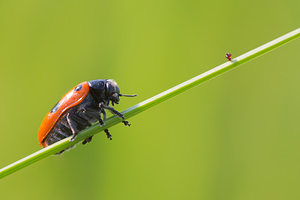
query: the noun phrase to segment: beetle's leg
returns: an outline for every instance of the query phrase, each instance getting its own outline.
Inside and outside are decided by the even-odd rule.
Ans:
[[[97,112],[94,111],[96,110],[87,106],[84,109],[84,114],[90,117],[95,118],[99,121],[101,127],[102,125],[103,127],[104,123],[100,116]],[[94,136],[90,136],[90,137],[85,139],[82,143],[83,145],[87,143],[91,142],[91,141],[93,137]]]
[[[104,130],[108,139],[112,140],[112,136],[109,132],[108,129],[106,129]],[[102,119],[100,115],[99,113],[98,118],[100,126],[104,126],[105,124]],[[104,110],[100,112],[103,113],[104,117],[105,120],[106,116],[106,113]]]
[[[69,125],[72,132],[73,136],[70,140],[70,141],[74,141],[76,137],[79,132],[78,129],[77,129],[75,124],[77,123],[71,118],[70,113],[68,113],[66,117],[67,119],[67,121]]]
[[[100,113],[94,111],[96,110],[88,107],[85,107],[84,113],[87,115],[88,115],[97,119],[98,120],[101,127],[105,125],[105,124],[101,117],[101,112],[103,115],[104,120],[106,118],[106,114],[105,110],[101,108],[101,109]],[[109,129],[106,129],[104,130],[107,136],[111,141],[112,139],[112,137],[108,130]],[[90,139],[89,138],[82,142],[85,144],[91,141],[87,141]]]
[[[74,141],[74,140],[79,132],[84,128],[91,125],[88,121],[77,115],[73,113],[68,113],[66,117],[67,121],[68,124],[72,132],[73,136],[70,140],[70,141]],[[87,139],[90,141],[91,141],[91,139]]]
[[[83,109],[83,113],[88,116],[94,118],[98,119],[97,114],[98,116],[97,110],[88,106],[85,106]]]
[[[120,118],[124,119],[124,118],[123,114],[119,112],[112,107],[105,105],[102,103],[100,103],[99,107],[100,105],[100,107],[108,110],[119,117]]]
[[[106,134],[108,139],[112,140],[112,136],[109,132],[108,129],[106,129],[104,130]]]
[[[77,115],[72,113],[68,113],[67,120],[67,121],[69,125],[71,130],[72,130],[73,136],[71,139],[72,142],[76,137],[79,132],[77,128],[77,133],[76,130],[75,123],[77,123],[77,126],[81,126],[85,127],[90,126],[92,125],[86,120],[81,117],[77,116]],[[91,142],[93,136],[89,136],[91,137],[85,139],[82,143],[83,144],[87,144],[85,143]],[[71,125],[73,122],[73,126]],[[72,122],[71,124],[69,123]],[[75,130],[75,134],[74,133]],[[74,128],[75,126],[75,129]]]
[[[98,118],[97,118],[101,127],[105,125],[105,124],[100,115],[101,114],[98,114]]]
[[[124,120],[124,115],[116,110],[112,107],[105,105],[102,103],[101,103],[98,105],[102,108],[109,110],[111,112],[116,115],[124,121],[121,122],[123,122],[125,126],[130,126],[129,122]]]
[[[126,126],[130,126],[131,124],[130,125],[129,121],[123,120],[122,123]],[[124,118],[123,117],[123,119],[124,119]]]
[[[103,114],[103,118],[105,121],[106,117],[106,113],[105,110],[101,108],[101,113]]]
[[[90,117],[94,118],[98,120],[101,127],[105,125],[105,124],[100,115],[101,114],[97,112],[99,111],[89,107],[85,107],[83,113],[84,111],[84,114]]]
[[[91,136],[87,138],[81,143],[84,145],[87,143],[91,142],[93,137],[94,136]]]

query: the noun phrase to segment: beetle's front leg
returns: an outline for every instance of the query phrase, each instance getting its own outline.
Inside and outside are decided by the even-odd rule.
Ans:
[[[122,123],[126,126],[130,126],[131,124],[130,125],[129,121],[123,120]]]
[[[108,106],[101,102],[99,105],[100,108],[103,108],[108,110],[112,113],[116,115],[120,118],[124,119],[124,118],[123,114],[119,112],[112,107]]]

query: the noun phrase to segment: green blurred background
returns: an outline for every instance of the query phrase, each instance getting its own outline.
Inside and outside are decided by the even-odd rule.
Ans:
[[[132,126],[128,128],[120,124],[110,128],[114,140],[109,141],[103,133],[97,134],[89,145],[80,145],[60,156],[51,156],[0,180],[0,199],[131,199],[203,199],[208,200],[231,199],[300,199],[300,130],[299,126],[300,100],[299,86],[300,82],[300,40],[290,43],[213,80],[173,98],[130,119]],[[116,109],[121,111],[169,88],[225,62],[225,52],[230,52],[235,57],[278,37],[299,27],[300,17],[300,0],[208,1],[140,1],[136,0],[124,1],[37,1],[15,1],[1,0],[0,5],[0,16],[1,116],[0,168],[7,165],[40,149],[37,138],[37,133],[41,122],[45,115],[64,94],[81,81],[113,77],[118,82],[122,93],[130,94],[137,93],[137,98],[123,98]]]

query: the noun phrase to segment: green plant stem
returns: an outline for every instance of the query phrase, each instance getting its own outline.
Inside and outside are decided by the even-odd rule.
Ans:
[[[125,120],[152,107],[164,101],[189,89],[215,77],[241,65],[246,62],[254,59],[266,53],[299,37],[300,35],[300,28],[297,29],[259,47],[229,61],[197,76],[174,87],[165,91],[142,102],[122,112],[124,114]],[[82,140],[116,124],[122,122],[119,118],[115,116],[108,118],[105,122],[105,126],[101,127],[97,124],[90,127],[79,134],[75,141],[71,142],[69,141],[70,137],[62,140],[52,145],[40,150],[5,167],[0,170],[0,179],[19,170],[44,158],[82,141]]]

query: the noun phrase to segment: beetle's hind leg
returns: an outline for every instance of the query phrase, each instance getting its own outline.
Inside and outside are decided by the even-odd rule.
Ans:
[[[79,132],[79,131],[76,127],[77,122],[73,119],[74,117],[73,115],[72,118],[70,113],[68,113],[66,117],[67,121],[69,125],[73,135],[71,139],[70,140],[70,141],[74,141]]]
[[[70,141],[74,141],[77,136],[79,132],[79,131],[76,126],[78,125],[76,124],[78,124],[74,118],[75,118],[75,115],[68,113],[66,117],[67,117],[67,121],[69,125],[73,135],[71,139],[70,140]]]

